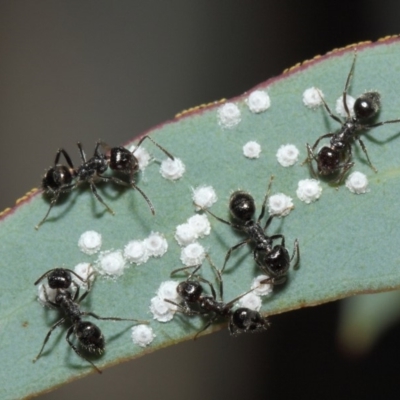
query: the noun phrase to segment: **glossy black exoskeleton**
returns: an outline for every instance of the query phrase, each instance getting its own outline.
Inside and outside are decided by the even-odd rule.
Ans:
[[[50,206],[45,216],[35,228],[38,229],[46,220],[52,208],[56,203],[61,193],[65,193],[73,190],[76,186],[75,180],[77,173],[67,152],[63,149],[59,149],[56,154],[55,161],[53,167],[49,168],[42,179],[41,187],[47,195],[51,196]],[[67,162],[68,166],[59,163],[61,153]]]
[[[50,288],[56,290],[54,301],[50,300],[45,286],[43,286],[44,295],[48,306],[60,309],[64,316],[59,320],[53,324],[46,336],[40,351],[33,361],[34,363],[40,357],[51,334],[55,329],[69,319],[71,325],[67,331],[66,340],[67,342],[77,355],[85,360],[95,368],[97,372],[101,373],[101,371],[96,365],[83,355],[81,351],[70,341],[70,337],[73,333],[78,340],[81,347],[91,353],[96,353],[101,354],[105,348],[105,339],[99,327],[91,322],[82,320],[82,316],[91,316],[100,320],[127,321],[139,322],[137,320],[113,317],[101,317],[92,312],[80,311],[80,303],[89,293],[91,289],[91,275],[85,280],[73,271],[68,269],[56,268],[45,272],[34,284],[36,285],[46,278]],[[71,273],[87,286],[87,290],[79,297],[80,289],[79,285],[73,282]]]
[[[231,195],[229,203],[229,208],[232,215],[239,223],[232,223],[217,216],[209,210],[205,209],[204,210],[218,220],[240,231],[244,232],[247,238],[229,249],[226,255],[224,263],[220,273],[222,274],[231,255],[232,251],[237,249],[248,243],[254,243],[253,255],[254,259],[263,272],[270,277],[270,283],[277,285],[282,284],[286,281],[287,273],[296,254],[297,258],[293,268],[297,270],[300,258],[298,239],[295,240],[291,258],[285,246],[285,237],[281,234],[276,234],[269,237],[265,232],[275,215],[270,215],[263,227],[260,222],[265,214],[266,205],[273,179],[272,176],[262,206],[260,214],[256,220],[252,219],[256,210],[254,199],[249,193],[242,191],[236,191]],[[281,240],[280,244],[273,245],[275,240]]]
[[[182,299],[182,303],[176,303],[167,299],[164,300],[177,306],[179,311],[189,316],[198,315],[210,315],[208,322],[198,331],[194,337],[195,340],[200,333],[205,330],[220,318],[229,318],[229,330],[231,334],[235,336],[241,333],[258,332],[268,329],[270,325],[269,321],[258,312],[247,308],[240,308],[233,310],[234,304],[242,297],[254,290],[253,289],[239,296],[227,303],[222,300],[222,279],[220,282],[220,300],[217,300],[216,293],[212,283],[196,274],[201,267],[201,265],[193,267],[186,267],[175,270],[171,273],[171,277],[178,272],[190,268],[195,268],[185,281],[180,282],[177,287],[177,291]],[[210,287],[211,294],[204,294],[204,289],[200,282],[206,283]],[[219,271],[215,267],[210,261],[211,265],[216,271],[217,275],[220,279]]]
[[[99,140],[96,144],[93,156],[89,159],[87,159],[80,142],[77,143],[81,160],[81,165],[77,168],[74,167],[68,153],[63,149],[59,149],[56,155],[54,166],[47,171],[42,181],[42,188],[51,198],[50,206],[45,216],[35,228],[38,229],[46,220],[52,208],[56,203],[61,193],[68,192],[74,189],[79,185],[83,183],[88,183],[93,194],[100,203],[113,215],[116,213],[108,206],[97,191],[96,183],[100,181],[107,182],[111,181],[119,185],[135,188],[142,195],[148,204],[153,215],[155,214],[154,207],[149,199],[141,189],[136,184],[134,180],[134,175],[139,171],[139,164],[137,159],[134,154],[144,139],[148,138],[170,158],[173,159],[173,156],[151,138],[145,135],[139,142],[137,146],[132,153],[127,149],[123,147],[117,147],[111,148],[106,144]],[[129,181],[127,182],[114,176],[108,176],[104,175],[109,168],[114,171],[129,175]],[[67,162],[68,166],[59,164],[60,154],[63,154]],[[109,149],[109,154],[105,154],[100,151],[100,147]]]
[[[149,136],[143,136],[138,143],[134,150],[130,151],[124,147],[114,147],[112,148],[103,142],[99,141],[98,144],[100,144],[104,147],[109,149],[109,155],[106,156],[108,163],[110,169],[114,171],[128,176],[128,182],[123,181],[114,177],[112,178],[114,182],[127,186],[129,186],[139,191],[148,204],[153,215],[155,214],[154,207],[149,199],[141,189],[136,185],[134,177],[139,170],[139,162],[135,154],[135,153],[145,139],[148,139],[161,150],[171,159],[174,160],[174,157],[164,148],[156,142]]]
[[[400,122],[400,119],[397,119],[367,124],[366,121],[375,116],[378,112],[381,106],[380,95],[378,92],[372,91],[364,93],[356,99],[353,108],[353,114],[352,116],[347,104],[347,94],[354,71],[356,59],[356,52],[354,52],[354,57],[345,85],[343,93],[343,106],[347,116],[344,120],[332,113],[329,107],[321,95],[320,97],[329,116],[341,125],[340,129],[336,132],[327,133],[319,137],[312,147],[307,143],[308,158],[304,161],[310,163],[312,174],[316,177],[317,175],[329,177],[328,179],[334,181],[339,185],[342,181],[345,175],[354,165],[352,153],[352,146],[357,139],[364,153],[371,168],[376,172],[378,172],[370,161],[366,147],[359,135],[359,131],[368,130],[386,124]],[[317,148],[321,140],[330,138],[330,142],[328,146],[324,146],[316,153]],[[313,161],[316,161],[317,172],[314,170]]]

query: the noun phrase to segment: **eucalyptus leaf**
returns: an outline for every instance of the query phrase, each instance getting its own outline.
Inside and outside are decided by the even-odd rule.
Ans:
[[[154,321],[149,310],[150,302],[161,282],[168,280],[171,271],[182,266],[180,259],[181,249],[174,238],[175,228],[195,213],[191,189],[203,185],[213,185],[220,200],[210,209],[221,218],[229,219],[228,202],[231,192],[239,188],[250,192],[255,198],[259,211],[271,175],[275,176],[271,194],[282,192],[292,197],[295,208],[285,219],[274,218],[268,229],[268,234],[282,233],[286,239],[286,247],[291,251],[295,239],[299,239],[301,256],[300,270],[289,272],[288,283],[274,289],[274,295],[263,301],[262,312],[269,315],[319,304],[357,294],[392,290],[400,287],[399,254],[398,250],[400,217],[396,200],[400,197],[400,124],[383,126],[362,135],[371,160],[379,171],[374,173],[358,145],[354,146],[354,169],[368,175],[370,192],[357,196],[342,186],[338,189],[323,180],[321,199],[307,205],[296,198],[298,180],[310,178],[309,167],[300,163],[306,158],[305,143],[313,144],[319,136],[338,129],[338,123],[330,118],[323,107],[313,110],[307,109],[302,102],[303,91],[314,86],[320,88],[332,110],[343,89],[353,58],[353,48],[348,48],[306,63],[260,85],[255,89],[267,91],[271,99],[270,109],[259,113],[251,112],[246,101],[251,91],[232,100],[240,110],[240,121],[235,127],[225,128],[218,123],[219,103],[193,110],[146,133],[185,163],[186,171],[180,180],[170,182],[160,176],[158,161],[153,162],[138,177],[137,183],[154,204],[157,215],[153,216],[139,191],[117,187],[110,184],[98,185],[99,193],[116,214],[112,217],[94,197],[86,185],[62,197],[52,210],[49,218],[37,232],[34,227],[47,212],[50,200],[39,192],[27,196],[12,210],[4,212],[0,225],[2,286],[1,290],[0,357],[2,361],[0,395],[2,399],[21,398],[45,391],[76,378],[95,372],[87,362],[76,355],[64,340],[66,329],[60,328],[54,331],[41,358],[33,365],[32,360],[37,354],[47,332],[59,316],[57,311],[41,307],[33,283],[46,271],[55,267],[72,268],[81,261],[95,263],[98,255],[84,255],[76,245],[82,232],[93,230],[102,234],[102,251],[121,249],[131,240],[143,240],[152,232],[161,232],[170,246],[162,258],[151,258],[146,264],[129,266],[121,277],[114,280],[98,276],[89,297],[82,303],[82,309],[95,312],[101,316],[148,320],[157,338],[145,349],[131,343],[129,322],[97,321],[107,340],[106,353],[93,360],[100,369],[192,337],[206,323],[205,319],[177,315],[168,324]],[[397,77],[400,71],[400,42],[396,38],[379,43],[359,45],[354,75],[349,92],[354,98],[368,89],[378,89],[382,96],[382,107],[377,120],[400,118],[400,89]],[[254,262],[250,245],[233,252],[224,276],[224,300],[228,301],[249,290],[253,278],[260,273]],[[218,267],[222,266],[227,249],[245,238],[221,222],[209,217],[212,228],[211,235],[199,240]],[[291,167],[281,167],[276,160],[277,148],[286,143],[294,144],[300,151],[299,163]],[[249,141],[257,141],[263,149],[258,159],[249,159],[243,156],[241,147]],[[162,159],[166,156],[148,141],[144,146],[157,158]],[[215,277],[206,263],[201,271],[208,280]],[[86,144],[85,151],[89,156],[94,148]],[[76,165],[79,161],[78,150],[72,157]],[[207,332],[219,329],[221,325],[213,325]],[[49,153],[49,166],[54,156]]]

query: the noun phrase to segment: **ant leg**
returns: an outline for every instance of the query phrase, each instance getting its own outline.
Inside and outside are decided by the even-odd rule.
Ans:
[[[395,120],[391,120],[379,122],[372,124],[368,125],[364,125],[360,128],[363,129],[370,129],[383,125],[392,123],[396,123],[400,122],[400,119],[393,119]]]
[[[308,154],[307,158],[303,161],[301,165],[303,165],[306,163],[311,163],[312,160],[316,160],[315,151],[318,145],[321,140],[327,138],[335,136],[333,135],[335,134],[331,132],[323,135],[318,138],[312,147],[307,143],[306,146]]]
[[[83,163],[87,162],[86,161],[86,156],[83,150],[83,148],[81,142],[77,142],[77,146],[78,146],[82,162]]]
[[[357,138],[358,142],[360,143],[361,147],[367,158],[367,160],[370,166],[374,171],[375,173],[379,172],[377,170],[371,162],[368,155],[366,147],[363,141],[359,138]]]
[[[197,332],[193,338],[193,340],[197,340],[198,336],[212,325],[212,324],[217,318],[215,317],[213,318],[212,318]]]
[[[210,254],[206,254],[206,258],[207,258],[209,262],[217,277],[219,284],[220,299],[222,302],[223,298],[223,282],[222,278],[221,271],[218,270],[215,265],[212,261],[210,256],[208,255]]]
[[[267,199],[268,199],[270,192],[273,180],[274,180],[274,176],[272,175],[271,175],[269,183],[266,194],[263,201],[262,205],[261,212],[257,220],[257,224],[263,218],[265,211]]]
[[[273,219],[276,216],[274,215],[270,215],[265,224],[264,229],[263,227],[263,232],[265,232],[265,231],[270,224]]]
[[[281,246],[284,247],[285,247],[285,239],[284,235],[280,234],[275,234],[277,235],[270,236],[271,241],[272,240],[281,239]]]
[[[124,318],[114,317],[101,317],[96,314],[92,312],[82,312],[82,314],[80,315],[91,316],[99,320],[103,320],[122,321],[131,321],[136,322],[142,324],[148,324],[148,321],[139,320],[135,319]]]
[[[347,93],[354,71],[354,70],[357,54],[357,49],[354,49],[354,55],[351,67],[348,75],[343,93],[343,105],[347,115],[347,117],[349,120],[351,116],[347,104]]]
[[[175,302],[169,299],[163,299],[164,301],[174,305],[177,307],[177,311],[189,316],[200,315],[205,313],[200,311],[196,310],[193,310],[188,306],[186,302],[184,302],[184,305]]]
[[[319,89],[317,89],[318,93],[323,104],[329,116],[336,121],[342,125],[343,125],[343,122],[339,117],[332,113],[328,105],[324,99]],[[344,98],[345,96],[345,92],[343,96]],[[346,107],[347,109],[347,104]]]
[[[296,270],[299,268],[300,258],[300,253],[299,244],[297,239],[295,239],[294,243],[294,247],[291,259],[290,260],[291,263],[294,258],[296,255],[296,261],[293,267],[294,270]]]
[[[188,279],[188,280],[201,268],[202,264],[198,264],[198,265],[182,267],[174,270],[170,273],[170,277],[171,277],[177,273],[181,271],[185,271],[192,268],[195,268],[192,273],[189,274]]]
[[[132,182],[131,181],[131,186],[139,192],[146,201],[151,211],[152,215],[155,215],[155,211],[154,207],[152,203],[145,193],[135,184]]]
[[[341,169],[342,171],[339,177],[336,181],[339,187],[346,173],[354,166],[354,162],[347,162],[345,163],[340,165],[336,168],[339,170]],[[338,187],[337,188],[338,190]]]
[[[41,355],[47,342],[49,339],[53,331],[54,330],[66,320],[65,316],[64,318],[62,318],[53,325],[48,332],[45,338],[42,346],[40,351],[37,356],[33,359],[33,362],[36,362],[37,360]]]
[[[128,183],[122,180],[115,177],[106,177],[99,174],[98,177],[101,179],[106,182],[111,181],[122,186],[131,187],[132,187],[139,192],[146,201],[151,211],[152,215],[155,215],[155,210],[153,205],[150,200],[144,192],[134,183],[133,178],[130,179],[130,183]]]
[[[92,312],[84,312],[80,315],[87,315],[94,318],[103,320],[108,321],[131,321],[136,322],[139,324],[147,324],[150,322],[148,321],[144,321],[140,319],[128,318],[108,317],[101,317],[96,314]]]
[[[140,139],[137,146],[132,152],[133,155],[137,149],[138,149],[141,144],[146,138],[153,142],[154,146],[155,145],[167,155],[170,159],[174,160],[174,156],[167,151],[167,150],[160,145],[149,136],[144,136],[144,137]]]
[[[54,165],[57,165],[59,162],[59,160],[62,153],[64,157],[67,162],[67,163],[71,169],[74,169],[74,167],[68,153],[63,149],[58,149],[57,153],[56,154],[55,161]]]
[[[222,269],[220,270],[220,274],[222,275],[225,269],[225,267],[231,255],[232,251],[237,249],[243,246],[251,241],[252,240],[251,238],[245,240],[230,248],[227,253],[225,257],[224,263]]]
[[[304,165],[305,163],[309,163],[310,165],[311,172],[314,178],[317,178],[317,174],[315,170],[314,166],[312,162],[313,160],[316,161],[316,155],[315,155],[313,150],[307,142],[306,146],[308,155],[301,165]]]
[[[106,204],[98,193],[95,185],[93,182],[89,182],[90,187],[92,192],[99,202],[103,204],[108,211],[113,215],[115,215],[115,212]]]
[[[44,217],[35,227],[35,228],[37,231],[44,222],[45,222],[49,215],[51,210],[56,203],[59,197],[60,191],[58,191],[53,197],[50,202],[50,205],[48,210]]]
[[[89,363],[95,368],[97,372],[101,374],[102,372],[97,366],[83,355],[78,349],[70,340],[69,338],[73,331],[74,326],[71,326],[68,330],[66,337],[66,340],[69,345],[74,351],[77,355],[85,360]]]
[[[235,224],[225,220],[217,216],[213,213],[207,209],[202,207],[203,206],[197,205],[195,202],[194,204],[195,206],[199,208],[203,211],[211,215],[219,221],[230,226],[235,229],[244,231],[243,230],[243,227],[240,225]]]

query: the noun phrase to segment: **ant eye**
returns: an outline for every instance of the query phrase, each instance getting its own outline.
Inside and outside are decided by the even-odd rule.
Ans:
[[[367,92],[356,99],[354,106],[354,112],[357,119],[364,119],[369,118],[375,115],[379,111],[380,105],[380,97],[379,93],[375,92]]]
[[[237,191],[232,194],[230,199],[229,206],[231,213],[234,217],[242,221],[247,221],[251,220],[254,214],[256,209],[254,200],[252,196],[248,193],[243,191]]]

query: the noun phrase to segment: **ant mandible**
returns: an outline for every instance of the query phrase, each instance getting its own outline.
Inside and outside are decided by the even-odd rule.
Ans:
[[[91,289],[91,283],[90,279],[93,273],[84,279],[73,271],[68,269],[60,268],[56,268],[48,271],[39,278],[34,284],[35,286],[47,277],[48,282],[48,286],[56,291],[54,301],[50,300],[45,286],[43,286],[44,296],[48,305],[61,310],[65,314],[62,318],[52,325],[45,338],[40,351],[33,361],[34,363],[40,357],[51,334],[54,330],[68,319],[72,322],[67,332],[66,340],[69,345],[77,355],[85,360],[93,366],[98,373],[103,373],[96,365],[83,355],[79,349],[71,342],[70,337],[73,333],[83,348],[89,352],[101,354],[105,348],[105,339],[99,327],[91,322],[82,320],[82,316],[91,316],[100,320],[127,321],[146,323],[146,321],[139,321],[135,319],[129,319],[113,317],[101,317],[92,312],[80,311],[80,303],[89,293]],[[80,287],[72,279],[72,274],[88,287],[85,292],[79,298]]]
[[[154,207],[149,199],[145,194],[135,183],[134,176],[139,171],[139,164],[138,160],[134,154],[141,144],[147,138],[150,140],[166,154],[169,158],[175,159],[170,153],[148,136],[144,136],[139,142],[137,146],[132,152],[123,147],[116,147],[112,148],[100,140],[97,141],[93,157],[87,160],[80,141],[77,144],[81,159],[81,164],[77,169],[73,165],[71,159],[68,154],[64,149],[58,149],[54,164],[44,175],[41,186],[45,193],[51,196],[50,206],[45,216],[35,227],[37,229],[45,222],[52,208],[56,203],[61,193],[68,192],[74,189],[80,184],[84,182],[88,183],[93,194],[100,203],[113,215],[116,213],[107,205],[97,191],[96,186],[97,181],[109,182],[110,181],[123,186],[132,187],[137,190],[144,198],[148,204],[152,214],[155,214]],[[129,175],[129,183],[115,177],[102,175],[109,169]],[[106,155],[100,152],[99,147],[110,148],[110,154]],[[68,167],[59,163],[61,153],[67,161]]]
[[[256,221],[253,218],[256,210],[254,198],[249,193],[240,190],[233,193],[230,198],[229,207],[231,214],[241,223],[232,223],[217,216],[207,209],[202,209],[218,220],[238,230],[243,232],[247,235],[247,239],[230,248],[226,254],[223,266],[219,273],[222,274],[233,251],[252,241],[255,245],[253,255],[254,259],[263,272],[270,277],[270,282],[274,285],[282,284],[286,281],[287,273],[290,267],[292,261],[297,254],[297,258],[293,269],[298,269],[300,258],[300,254],[298,240],[295,238],[293,252],[291,258],[285,246],[285,237],[281,234],[276,234],[269,237],[265,232],[275,215],[270,215],[263,228],[260,223],[265,214],[266,204],[274,177],[271,176],[267,191],[262,204],[261,212]],[[274,246],[272,241],[281,239],[281,243]]]
[[[378,92],[372,91],[364,93],[356,99],[353,108],[354,115],[352,117],[346,101],[348,90],[354,71],[357,54],[355,49],[352,64],[345,85],[343,93],[343,106],[347,116],[344,121],[339,117],[333,114],[320,93],[321,100],[329,116],[340,124],[341,128],[335,133],[331,132],[323,135],[319,137],[312,147],[308,143],[306,144],[308,156],[304,163],[310,163],[312,174],[316,177],[317,175],[326,176],[332,175],[338,173],[339,175],[335,182],[339,185],[347,172],[355,165],[352,159],[352,144],[356,139],[359,143],[364,153],[371,168],[377,173],[377,170],[370,161],[366,147],[362,139],[358,136],[358,132],[362,130],[368,130],[386,124],[400,122],[400,119],[396,119],[369,124],[363,122],[373,117],[378,113],[381,105],[380,96]],[[330,144],[321,148],[316,155],[315,151],[320,141],[326,138],[330,138]],[[312,161],[315,161],[317,165],[317,174],[314,168]]]
[[[235,298],[227,303],[223,302],[222,297],[222,280],[220,280],[220,299],[218,302],[215,290],[212,283],[196,274],[201,267],[201,265],[190,267],[185,267],[177,269],[171,272],[171,277],[180,271],[195,268],[185,281],[180,282],[177,287],[177,291],[182,299],[183,304],[176,303],[168,299],[163,300],[177,306],[179,311],[189,316],[198,315],[205,315],[212,314],[207,323],[197,332],[194,338],[196,340],[199,334],[204,331],[214,323],[218,318],[225,317],[229,318],[229,331],[231,335],[235,336],[242,333],[255,332],[260,332],[268,329],[270,325],[269,321],[258,312],[244,307],[239,308],[233,311],[232,309],[235,303],[241,298],[255,289],[253,289]],[[205,283],[210,287],[211,295],[203,294],[204,290],[201,282]],[[219,272],[207,256],[212,267],[215,271],[219,279],[221,279]]]

